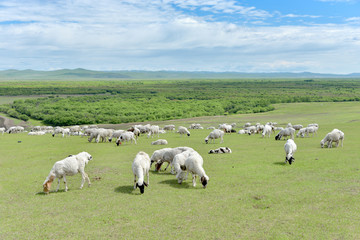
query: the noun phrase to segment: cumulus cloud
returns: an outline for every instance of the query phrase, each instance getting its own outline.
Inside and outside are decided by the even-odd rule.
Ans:
[[[351,25],[271,26],[238,24],[211,18],[211,14],[231,12],[251,20],[266,23],[266,19],[272,17],[271,13],[252,7],[243,7],[235,1],[205,0],[182,1],[178,0],[152,0],[142,1],[130,0],[118,1],[112,0],[94,1],[86,0],[40,1],[1,1],[0,6],[0,64],[3,69],[12,68],[29,68],[46,70],[56,68],[75,68],[80,67],[98,70],[177,70],[200,71],[242,71],[246,72],[287,71],[337,72],[342,73],[351,72],[358,68],[360,61],[358,57],[360,53],[360,33],[357,26]],[[208,11],[210,15],[198,15],[190,11]],[[301,16],[288,14],[288,18]],[[352,22],[358,20],[354,18],[347,21]]]

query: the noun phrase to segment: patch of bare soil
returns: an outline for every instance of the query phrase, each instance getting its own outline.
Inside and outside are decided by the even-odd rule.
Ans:
[[[0,127],[5,127],[7,129],[13,126],[15,126],[15,124],[13,120],[4,116],[1,116],[0,114]],[[16,125],[24,127],[28,127],[28,124],[26,122],[22,121],[22,122],[19,123],[21,124],[16,124]]]

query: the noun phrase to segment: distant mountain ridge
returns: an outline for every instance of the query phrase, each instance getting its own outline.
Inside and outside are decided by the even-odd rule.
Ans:
[[[112,71],[97,71],[78,68],[76,69],[64,69],[49,71],[40,71],[28,69],[29,70],[18,70],[12,69],[0,71],[0,80],[68,80],[75,79],[73,80],[84,79],[227,79],[250,78],[360,78],[360,73],[344,74],[327,74],[307,72],[297,73],[286,72],[264,73],[227,72],[220,72],[198,71],[194,72],[188,71]]]

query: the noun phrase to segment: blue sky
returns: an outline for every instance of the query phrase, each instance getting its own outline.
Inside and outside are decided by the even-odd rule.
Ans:
[[[83,68],[95,70],[156,70],[264,72],[291,72],[345,73],[360,72],[360,0],[188,0],[104,0],[100,1],[90,0],[28,0],[24,1],[8,0],[0,0],[0,70],[15,69],[51,70],[65,68]]]

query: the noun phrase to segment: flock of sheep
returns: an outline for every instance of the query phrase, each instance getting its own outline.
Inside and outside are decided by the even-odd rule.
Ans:
[[[134,175],[134,189],[139,188],[141,193],[144,193],[145,186],[149,186],[149,171],[153,163],[155,164],[155,171],[160,171],[161,167],[164,162],[168,163],[165,169],[165,172],[170,165],[171,173],[175,175],[177,180],[180,184],[187,179],[189,173],[192,173],[192,178],[193,186],[196,187],[196,177],[198,176],[203,187],[207,186],[209,179],[203,167],[203,159],[201,155],[193,149],[189,147],[178,147],[174,148],[165,148],[154,151],[151,157],[146,153],[142,151],[138,152],[132,164],[132,171]],[[136,139],[142,134],[146,134],[148,138],[157,136],[168,131],[175,131],[175,125],[166,125],[162,130],[159,126],[147,124],[148,125],[136,125],[127,130],[119,130],[99,128],[95,125],[85,126],[73,126],[68,128],[56,127],[35,127],[27,134],[32,135],[43,135],[47,133],[51,133],[53,137],[59,134],[63,137],[72,135],[87,136],[90,143],[94,139],[96,143],[100,142],[111,142],[114,137],[118,146],[125,142],[137,143]],[[289,123],[286,128],[277,127],[275,123],[268,122],[264,126],[259,123],[253,125],[246,123],[238,133],[252,135],[261,133],[263,138],[279,131],[275,136],[275,140],[288,139],[284,145],[285,155],[285,162],[291,164],[295,161],[294,154],[298,148],[294,140],[295,132],[298,131],[295,137],[309,137],[309,134],[317,135],[318,124],[310,124],[306,127]],[[88,152],[82,152],[76,155],[71,155],[64,159],[55,163],[48,176],[43,183],[43,191],[48,194],[52,183],[57,177],[58,183],[56,191],[59,191],[60,179],[63,178],[65,185],[65,191],[69,190],[67,189],[66,176],[70,176],[80,172],[82,176],[81,189],[86,179],[90,187],[90,179],[84,170],[86,164],[93,158]],[[212,127],[207,128],[212,130],[205,139],[205,143],[214,143],[217,138],[222,144],[225,133],[237,132],[233,129],[237,124],[232,124],[219,124],[218,128]],[[343,147],[344,133],[338,129],[334,129],[325,136],[320,142],[322,149],[326,144],[329,149],[334,142],[338,148],[340,140]],[[227,147],[219,147],[221,148],[209,150],[208,154],[217,153],[232,153],[231,149]],[[0,132],[16,133],[25,131],[22,127],[11,127],[6,132],[4,128],[0,128]],[[179,126],[177,134],[191,136],[190,132],[187,127]],[[168,141],[162,138],[152,142],[153,145],[166,145]],[[200,124],[191,124],[189,129],[204,129]],[[143,179],[147,176],[147,182]]]

